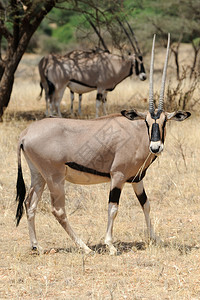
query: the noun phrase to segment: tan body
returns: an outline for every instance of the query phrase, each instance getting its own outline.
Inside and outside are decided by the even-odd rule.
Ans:
[[[45,119],[34,123],[23,133],[20,141],[23,145],[23,149],[26,157],[35,165],[44,178],[49,177],[52,172],[59,169],[59,173],[65,174],[67,180],[79,184],[88,184],[106,182],[111,179],[105,176],[99,176],[90,174],[90,179],[88,182],[87,172],[83,172],[82,177],[76,175],[81,172],[75,170],[70,171],[71,168],[65,165],[66,163],[73,162],[77,164],[94,170],[98,172],[111,174],[111,176],[116,172],[121,172],[121,183],[124,183],[133,177],[138,175],[138,171],[142,166],[149,153],[149,145],[147,129],[143,120],[139,120],[132,122],[120,115],[115,116],[111,116],[94,120],[84,120],[62,119],[57,118],[49,119]],[[147,168],[154,154],[151,154],[144,167]],[[126,161],[119,159],[124,157],[124,153],[126,156]],[[73,171],[75,176],[70,175]],[[138,136],[142,137],[139,140]],[[87,140],[85,137],[87,134]]]

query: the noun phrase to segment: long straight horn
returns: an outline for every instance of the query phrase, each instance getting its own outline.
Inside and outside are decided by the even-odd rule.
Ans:
[[[170,33],[168,33],[168,40],[166,56],[165,63],[163,71],[162,80],[160,95],[158,107],[158,110],[163,111],[164,99],[164,95],[165,87],[166,77],[168,61],[169,54],[170,42]]]
[[[126,21],[127,27],[128,25],[129,31],[130,31],[132,36],[135,43],[135,45],[137,49],[137,54],[140,54],[141,56],[141,52],[139,47],[138,42],[135,35],[133,30],[132,29],[132,28],[129,23],[130,22]]]
[[[155,39],[156,35],[154,33],[152,48],[151,58],[150,71],[150,80],[149,78],[150,83],[148,84],[150,84],[149,89],[149,112],[152,113],[153,113],[155,109],[154,106],[154,102],[153,97],[154,99],[153,84],[153,79],[154,63],[154,53],[155,43]]]
[[[116,17],[116,19],[118,22],[120,26],[123,30],[129,41],[133,49],[135,54],[137,55],[137,53],[138,55],[137,50],[132,40],[131,39],[130,35],[129,34],[124,25],[118,17]]]

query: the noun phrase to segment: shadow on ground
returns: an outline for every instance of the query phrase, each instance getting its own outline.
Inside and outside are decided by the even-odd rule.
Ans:
[[[144,242],[124,242],[118,241],[114,243],[114,245],[117,250],[117,255],[119,255],[133,251],[133,252],[140,251],[145,251],[148,246],[148,244]],[[187,254],[191,252],[193,250],[199,250],[200,248],[199,246],[193,245],[189,245],[181,244],[174,242],[175,243],[167,242],[163,242],[158,245],[155,245],[155,247],[164,248],[169,248],[174,249],[178,251],[180,255]],[[44,251],[44,254],[63,253],[77,253],[81,251],[81,250],[76,247],[71,247],[69,248],[53,248]],[[105,254],[109,254],[109,250],[107,246],[105,244],[99,243],[100,244],[92,245],[88,245],[93,252],[94,253],[105,255]]]
[[[32,110],[34,111],[21,111],[13,112],[15,111],[7,112],[4,115],[4,120],[9,121],[14,120],[19,121],[23,120],[25,121],[40,120],[44,118],[45,118],[45,113],[44,113],[40,111]]]
[[[117,250],[117,254],[120,255],[123,253],[128,253],[126,252],[141,250],[145,250],[147,246],[147,244],[143,242],[125,242],[117,241],[119,242],[115,242],[114,245],[115,246]],[[76,253],[81,251],[76,247],[71,247],[69,248],[53,248],[44,251],[44,254],[59,253]],[[95,253],[100,254],[109,254],[109,250],[107,246],[105,244],[99,243],[100,244],[93,245],[89,245],[90,249]]]

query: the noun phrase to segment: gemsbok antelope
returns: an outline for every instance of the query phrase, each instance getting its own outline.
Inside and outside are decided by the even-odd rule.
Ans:
[[[95,90],[97,90],[96,103],[96,117],[98,117],[100,104],[103,103],[103,113],[106,114],[106,110],[107,92],[112,90],[122,81],[133,74],[133,70],[135,67],[135,73],[141,80],[145,80],[146,76],[142,56],[138,54],[135,54],[124,57],[118,55],[112,54],[107,51],[90,51],[74,50],[63,56],[52,54],[50,54],[42,58],[38,65],[40,77],[40,82],[41,88],[45,90],[46,108],[46,116],[49,115],[48,107],[50,107],[50,114],[53,115],[53,109],[57,115],[61,116],[60,105],[66,86],[71,90],[71,113],[73,113],[73,99],[74,101],[73,93],[79,93],[79,114],[81,114],[81,106],[82,94]],[[42,95],[42,90],[41,91],[40,96]]]
[[[169,35],[166,58],[164,66],[158,109],[154,108],[153,93],[153,71],[155,36],[154,35],[152,50],[150,74],[149,108],[148,112],[139,112],[135,110],[124,110],[119,114],[110,115],[92,120],[82,120],[55,118],[47,118],[33,123],[21,133],[18,146],[18,165],[17,196],[18,204],[16,216],[18,226],[23,213],[23,204],[25,199],[25,203],[31,245],[33,249],[37,249],[38,245],[35,230],[35,215],[38,202],[41,196],[46,183],[50,191],[52,210],[53,214],[75,243],[87,253],[92,250],[75,234],[68,221],[65,210],[65,199],[64,184],[65,180],[77,184],[96,184],[110,181],[110,189],[108,209],[108,222],[105,243],[109,248],[111,254],[116,254],[116,249],[112,242],[113,224],[117,214],[121,191],[125,183],[131,183],[143,210],[150,238],[155,240],[155,236],[149,215],[150,209],[150,204],[143,186],[143,179],[149,166],[163,150],[166,127],[166,121],[171,120],[182,121],[190,116],[189,112],[178,111],[171,113],[163,111],[164,99],[164,92],[170,40]],[[21,160],[21,149],[24,154],[31,172],[31,185],[26,200],[25,195],[26,191],[22,173]]]

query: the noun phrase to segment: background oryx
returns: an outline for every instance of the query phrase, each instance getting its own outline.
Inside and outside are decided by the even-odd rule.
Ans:
[[[103,103],[103,113],[106,114],[106,110],[107,92],[112,90],[122,81],[133,74],[133,69],[135,69],[135,73],[142,80],[146,80],[146,75],[141,55],[129,55],[125,57],[109,53],[108,51],[89,51],[75,50],[63,56],[50,54],[42,58],[38,65],[41,83],[41,88],[45,88],[46,108],[46,114],[48,117],[48,103],[50,106],[50,114],[53,115],[53,109],[61,117],[60,106],[61,100],[66,87],[69,87],[71,94],[71,114],[73,111],[73,103],[74,97],[73,93],[79,93],[79,114],[81,114],[81,106],[82,94],[93,90],[97,90],[96,105],[96,117],[98,117],[100,104]]]
[[[35,214],[38,202],[41,196],[46,183],[50,191],[51,198],[52,212],[59,222],[76,244],[86,252],[90,251],[87,245],[76,236],[68,221],[65,210],[65,199],[64,184],[65,180],[78,184],[95,184],[110,181],[110,190],[108,210],[108,222],[105,242],[109,247],[111,255],[117,252],[112,243],[113,223],[117,214],[120,195],[125,182],[131,183],[135,193],[143,209],[147,225],[148,232],[151,238],[156,239],[149,217],[150,205],[145,192],[142,181],[149,166],[163,150],[167,120],[182,121],[190,116],[190,112],[179,112],[168,113],[163,110],[164,90],[169,49],[169,36],[166,59],[164,69],[158,109],[154,109],[153,94],[153,68],[155,35],[154,37],[152,51],[150,78],[149,109],[145,114],[134,110],[123,110],[121,114],[111,115],[93,120],[81,120],[54,118],[48,118],[32,123],[21,135],[18,146],[18,167],[17,194],[18,206],[16,216],[18,225],[23,213],[23,204],[26,192],[21,167],[21,150],[22,150],[29,166],[31,174],[31,186],[25,201],[31,245],[34,250],[38,247],[35,231]]]

